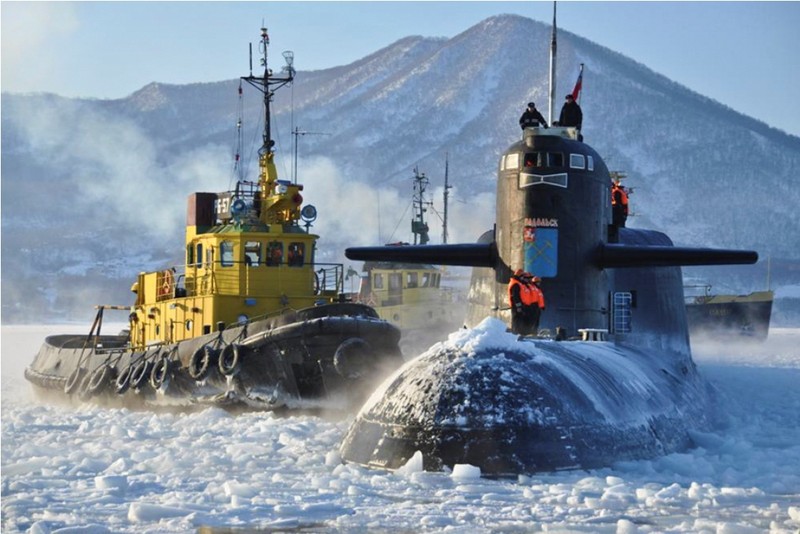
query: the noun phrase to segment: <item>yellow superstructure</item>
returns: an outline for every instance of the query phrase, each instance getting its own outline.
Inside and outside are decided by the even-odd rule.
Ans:
[[[332,302],[341,290],[341,265],[324,266],[315,272],[314,257],[317,236],[299,226],[302,186],[277,179],[271,151],[260,157],[260,177],[257,186],[248,191],[243,188],[224,193],[195,193],[188,198],[185,264],[160,271],[140,273],[132,289],[138,295],[130,315],[131,345],[138,350],[153,344],[177,342],[220,330],[226,326],[293,309],[301,309],[321,302]]]

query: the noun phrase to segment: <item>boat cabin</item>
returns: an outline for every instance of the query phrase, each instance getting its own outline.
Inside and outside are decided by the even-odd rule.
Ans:
[[[315,265],[314,258],[317,236],[299,224],[302,185],[267,179],[247,190],[218,193],[193,193],[188,200],[185,253],[185,263],[160,271],[141,273],[132,288],[137,298],[130,315],[131,346],[142,348],[153,344],[172,343],[222,330],[228,325],[245,323],[253,319],[334,301],[342,293],[343,277],[341,264]]]

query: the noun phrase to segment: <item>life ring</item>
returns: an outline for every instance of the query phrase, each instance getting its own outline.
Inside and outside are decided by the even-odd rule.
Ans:
[[[158,296],[161,297],[172,295],[174,291],[174,279],[173,275],[172,270],[169,269],[162,271],[161,282],[158,289]]]
[[[116,368],[110,365],[101,365],[93,371],[88,380],[86,387],[86,392],[91,395],[96,395],[101,393],[108,388],[112,382],[115,382],[116,378]]]
[[[333,360],[334,367],[341,376],[347,379],[357,379],[371,372],[374,366],[374,351],[370,344],[362,338],[353,337],[345,340],[336,349]]]
[[[226,376],[229,376],[237,374],[239,370],[240,354],[242,348],[239,344],[232,343],[223,349],[220,355],[218,363],[218,367],[221,373]]]
[[[169,358],[165,356],[160,359],[152,368],[150,376],[150,383],[154,390],[164,390],[169,384],[171,377],[172,366]]]
[[[76,392],[86,374],[86,370],[82,367],[78,367],[70,374],[66,382],[64,387],[64,391],[67,395],[71,395]]]
[[[141,359],[133,368],[130,375],[130,387],[136,390],[139,390],[148,383],[150,375],[153,365],[152,361]]]
[[[209,345],[204,345],[199,348],[193,353],[188,366],[188,374],[194,379],[200,381],[206,378],[207,374],[216,362],[217,355],[217,351]]]

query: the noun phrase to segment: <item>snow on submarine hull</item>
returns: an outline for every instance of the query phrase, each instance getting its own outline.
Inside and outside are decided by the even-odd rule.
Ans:
[[[434,471],[460,464],[479,466],[483,475],[504,476],[562,469],[599,467],[616,461],[656,456],[690,446],[689,428],[707,428],[711,396],[709,386],[689,363],[674,359],[667,364],[660,353],[606,342],[525,339],[519,342],[498,319],[488,318],[474,329],[457,332],[402,368],[370,398],[347,433],[342,444],[343,457],[350,462],[393,470],[403,466],[418,450],[422,453],[424,469]]]
[[[611,175],[601,157],[570,128],[525,128],[522,139],[502,154],[497,184],[496,226],[473,244],[348,248],[349,259],[416,262],[474,267],[465,324],[472,329],[460,331],[403,366],[369,398],[345,436],[339,451],[343,461],[396,470],[420,450],[426,471],[467,463],[479,467],[483,475],[496,476],[608,465],[616,461],[654,457],[690,447],[692,430],[709,430],[715,418],[713,391],[692,362],[684,302],[681,266],[753,263],[759,258],[755,251],[678,247],[662,232],[613,225],[610,193]],[[506,294],[510,273],[519,268],[541,277],[547,306],[542,313],[538,338],[520,338],[505,331],[511,323]]]

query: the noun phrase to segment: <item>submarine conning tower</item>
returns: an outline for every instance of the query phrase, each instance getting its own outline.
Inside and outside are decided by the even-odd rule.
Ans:
[[[608,333],[623,334],[636,341],[689,354],[680,266],[756,263],[758,255],[755,251],[674,246],[666,234],[651,230],[620,228],[612,224],[611,177],[604,161],[590,145],[578,140],[578,131],[570,127],[535,128],[523,129],[523,136],[502,154],[497,177],[496,221],[494,229],[484,233],[476,243],[395,247],[352,247],[344,252],[352,260],[401,262],[474,267],[464,325],[472,328],[491,315],[511,324],[507,288],[511,274],[519,268],[541,278],[547,307],[540,318],[540,336],[553,337],[560,326],[570,338],[586,333],[589,340],[603,340]]]
[[[510,146],[501,157],[497,181],[497,225],[496,236],[499,264],[495,270],[496,282],[502,286],[495,288],[493,308],[504,311],[500,315],[510,323],[505,287],[513,270],[522,269],[542,278],[542,287],[548,303],[539,327],[552,330],[561,325],[574,335],[578,329],[605,329],[608,325],[608,302],[609,282],[606,271],[598,268],[594,259],[599,244],[607,242],[611,220],[610,174],[600,156],[588,145],[577,140],[577,132],[574,128],[552,127],[548,128],[525,128],[522,140]]]

